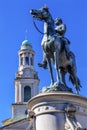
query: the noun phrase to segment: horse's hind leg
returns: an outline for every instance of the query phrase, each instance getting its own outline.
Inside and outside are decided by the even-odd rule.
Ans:
[[[60,76],[59,72],[58,59],[59,59],[58,50],[56,48],[56,52],[55,50],[54,55],[55,64],[56,74],[57,82],[59,85],[60,81]]]
[[[50,73],[51,79],[51,85],[55,84],[54,83],[53,73],[52,70],[51,61],[48,57],[47,59],[48,67]]]
[[[67,86],[66,83],[65,77],[66,73],[66,71],[64,71],[64,70],[61,66],[60,71],[60,77],[62,81],[62,83],[66,86]]]

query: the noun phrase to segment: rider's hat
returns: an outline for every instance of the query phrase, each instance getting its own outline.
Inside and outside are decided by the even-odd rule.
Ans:
[[[62,19],[60,18],[56,18],[55,20],[55,24],[59,24],[62,23]]]
[[[47,5],[44,5],[43,9],[45,10],[49,10],[48,9]]]

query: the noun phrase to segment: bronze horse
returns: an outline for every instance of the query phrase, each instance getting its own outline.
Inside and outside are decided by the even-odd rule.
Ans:
[[[65,75],[68,71],[70,76],[70,79],[75,86],[75,88],[77,91],[77,93],[80,88],[80,82],[77,76],[76,75],[76,68],[73,63],[73,62],[70,61],[70,57],[73,56],[73,52],[72,54],[69,58],[69,59],[66,57],[65,50],[62,49],[61,39],[60,39],[55,30],[55,26],[54,21],[50,13],[48,8],[47,7],[43,7],[43,8],[36,10],[32,9],[31,11],[30,9],[30,13],[34,16],[33,17],[41,21],[44,21],[44,34],[41,45],[42,45],[43,51],[44,51],[44,55],[46,59],[50,73],[51,79],[51,87],[55,82],[54,81],[53,72],[51,64],[51,60],[52,61],[55,67],[56,73],[57,82],[56,83],[59,84],[64,84],[66,87],[65,76]]]

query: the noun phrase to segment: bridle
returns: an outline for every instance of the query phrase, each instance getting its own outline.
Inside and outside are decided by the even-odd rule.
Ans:
[[[35,18],[33,16],[33,23],[37,31],[43,35],[48,33],[44,33],[40,31],[35,22]]]

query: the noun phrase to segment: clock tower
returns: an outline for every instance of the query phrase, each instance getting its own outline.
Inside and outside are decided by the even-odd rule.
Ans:
[[[35,53],[33,49],[32,50],[32,46],[28,40],[24,40],[22,43],[21,48],[18,53],[19,57],[19,65],[18,70],[16,74],[15,83],[15,102],[16,103],[12,104],[12,115],[14,120],[16,121],[25,117],[26,117],[26,113],[27,105],[26,105],[29,99],[34,96],[38,94],[38,88],[39,82],[38,75],[34,67],[34,55]]]

